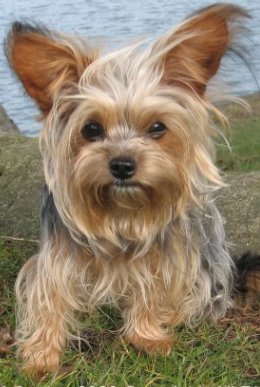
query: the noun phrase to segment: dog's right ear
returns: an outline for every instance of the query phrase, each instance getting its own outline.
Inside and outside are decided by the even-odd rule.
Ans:
[[[51,32],[45,28],[34,26],[30,24],[23,24],[19,22],[14,22],[5,42],[5,52],[10,65],[22,83],[26,91],[36,102],[44,115],[48,113],[53,104],[54,94],[64,88],[69,87],[79,81],[80,77],[86,68],[95,58],[96,53],[92,49],[87,49],[84,45]]]
[[[236,5],[217,3],[204,8],[193,15],[176,28],[157,40],[152,48],[152,53],[157,59],[163,70],[162,82],[170,85],[174,85],[196,92],[199,96],[203,97],[209,80],[215,75],[218,70],[223,56],[230,50],[236,52],[236,47],[233,47],[234,43],[240,38],[239,33],[244,31],[244,24],[249,15],[244,9]]]

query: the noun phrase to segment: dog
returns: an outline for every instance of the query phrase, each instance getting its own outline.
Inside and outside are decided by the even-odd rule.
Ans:
[[[218,70],[223,56],[232,49],[242,30],[241,26],[249,15],[245,10],[235,5],[217,4],[200,10],[154,42],[139,41],[110,53],[103,54],[82,38],[65,36],[38,25],[14,22],[5,43],[6,54],[11,67],[29,95],[37,104],[44,124],[40,136],[40,148],[42,153],[46,185],[42,210],[42,231],[40,251],[22,267],[16,282],[17,320],[16,341],[25,371],[35,373],[55,372],[59,369],[64,349],[79,327],[78,316],[79,312],[89,315],[94,308],[107,304],[113,305],[120,311],[123,321],[121,332],[125,340],[139,350],[151,354],[169,354],[173,345],[173,335],[168,328],[191,323],[207,316],[215,319],[224,315],[231,302],[230,294],[233,284],[234,266],[226,245],[223,222],[214,202],[215,194],[224,184],[214,161],[214,137],[216,133],[216,122],[225,123],[225,117],[206,94],[208,83]]]

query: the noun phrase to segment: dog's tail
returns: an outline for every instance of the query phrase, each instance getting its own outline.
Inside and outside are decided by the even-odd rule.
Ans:
[[[254,310],[258,311],[260,314],[260,255],[250,252],[246,252],[239,258],[235,258],[234,260],[236,267],[237,272],[235,278],[235,283],[233,291],[234,308],[237,309],[237,308],[245,311]]]

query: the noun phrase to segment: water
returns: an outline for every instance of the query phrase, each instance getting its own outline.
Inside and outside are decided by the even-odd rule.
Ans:
[[[51,29],[55,29],[69,33],[77,33],[88,37],[105,36],[111,41],[128,41],[139,36],[150,36],[155,37],[165,32],[195,10],[213,3],[217,1],[189,0],[174,1],[170,0],[142,0],[136,1],[120,0],[24,0],[0,0],[0,13],[1,17],[0,30],[0,42],[2,42],[12,21],[19,20],[33,20],[45,24]],[[0,57],[0,102],[6,109],[11,118],[26,135],[37,135],[41,125],[35,121],[37,111],[33,103],[25,95],[21,86],[9,70],[3,54],[1,52]],[[254,18],[248,23],[252,33],[251,40],[248,45],[252,57],[251,61],[257,78],[260,82],[260,0],[241,0],[232,2],[242,6],[250,11]],[[240,95],[252,93],[257,91],[257,84],[248,70],[242,62],[230,62],[229,67],[228,78],[235,93]]]

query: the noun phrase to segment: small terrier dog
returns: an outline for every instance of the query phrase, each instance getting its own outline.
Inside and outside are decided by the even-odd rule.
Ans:
[[[111,304],[119,309],[123,318],[122,332],[126,341],[144,352],[168,354],[171,350],[174,338],[166,329],[207,316],[215,318],[223,315],[230,303],[233,273],[233,264],[226,247],[222,220],[211,196],[224,184],[214,163],[214,120],[226,121],[224,117],[205,94],[208,83],[218,70],[223,55],[232,49],[247,13],[237,5],[217,4],[199,11],[153,43],[138,42],[111,53],[102,55],[81,38],[68,37],[31,24],[14,23],[6,41],[6,52],[10,65],[22,83],[26,91],[36,102],[42,114],[44,125],[40,135],[40,146],[43,158],[46,185],[42,213],[42,236],[39,254],[31,258],[20,271],[16,286],[18,309],[17,346],[27,372],[52,372],[57,370],[66,344],[78,330],[77,312],[90,313],[97,306]]]

